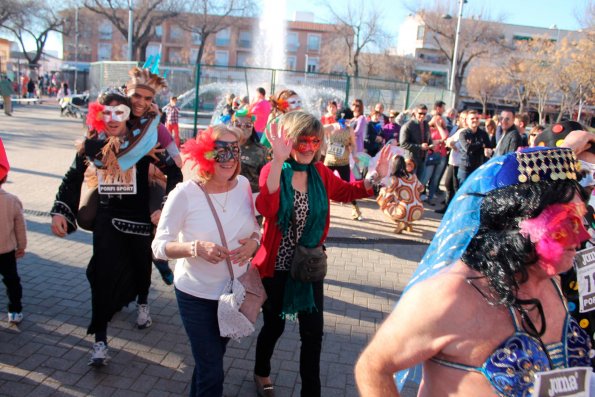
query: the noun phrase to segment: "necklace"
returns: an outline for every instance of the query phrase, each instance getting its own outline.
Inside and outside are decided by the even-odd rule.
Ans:
[[[227,189],[225,193],[225,196],[223,205],[211,194],[209,194],[212,199],[221,207],[223,212],[226,212],[226,208],[228,195],[229,189]]]

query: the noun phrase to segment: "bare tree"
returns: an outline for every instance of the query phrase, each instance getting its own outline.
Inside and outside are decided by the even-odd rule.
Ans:
[[[146,59],[146,51],[150,41],[154,39],[155,35],[155,28],[160,25],[165,21],[178,15],[180,6],[179,7],[180,0],[133,0],[133,12],[132,53],[136,55],[136,60],[143,61]],[[120,33],[126,38],[128,37],[128,0],[83,0],[84,6],[97,14],[107,18]]]
[[[551,41],[546,37],[538,37],[523,43],[519,47],[519,51],[523,53],[526,58],[528,63],[527,72],[527,82],[533,94],[536,101],[540,124],[545,122],[545,109],[548,102],[555,90],[555,82],[558,77],[558,71],[554,69],[554,63],[556,48],[556,44]]]
[[[332,17],[331,23],[335,30],[336,36],[342,41],[347,60],[348,72],[357,77],[360,73],[360,56],[365,49],[375,44],[380,46],[388,38],[388,34],[382,29],[382,22],[385,12],[382,7],[378,7],[370,1],[359,0],[350,0],[338,8],[335,3],[325,0],[325,5]]]
[[[199,43],[199,49],[195,61],[196,65],[200,64],[204,53],[208,38],[222,30],[226,29],[233,23],[233,19],[229,16],[249,16],[255,7],[253,0],[221,0],[217,1],[207,0],[191,0],[184,7],[185,14],[181,21],[180,25],[182,29],[192,33]]]
[[[518,106],[518,112],[523,113],[525,108],[533,94],[529,83],[530,73],[529,64],[522,51],[517,51],[511,50],[506,52],[503,58],[507,61],[498,65],[499,69],[499,74],[502,80],[503,87],[508,90],[507,95],[514,97],[513,102],[517,102]]]
[[[44,53],[44,49],[50,32],[65,33],[65,26],[63,17],[56,12],[54,7],[45,1],[36,1],[38,2],[21,3],[23,13],[13,15],[3,23],[2,27],[13,34],[21,47],[24,56],[29,63],[30,72],[33,73],[33,78],[39,65],[38,64]],[[35,46],[34,51],[27,51],[25,43],[31,40]]]
[[[7,23],[21,17],[25,9],[29,8],[31,4],[31,1],[7,0],[0,0],[0,26],[3,26]]]
[[[471,18],[466,18],[462,20],[459,38],[459,42],[454,80],[455,103],[457,103],[465,74],[470,65],[476,60],[489,54],[493,54],[499,50],[503,44],[503,33],[498,24],[488,21],[481,13]],[[448,17],[448,4],[437,2],[430,8],[417,7],[413,10],[419,16],[425,29],[424,33],[436,47],[439,53],[445,57],[451,66],[454,58],[454,48],[456,33],[456,19]]]
[[[467,76],[466,83],[467,90],[470,95],[481,102],[482,106],[482,114],[487,114],[487,105],[492,98],[497,94],[501,86],[501,80],[499,77],[499,71],[495,66],[487,64],[479,64],[471,68]]]

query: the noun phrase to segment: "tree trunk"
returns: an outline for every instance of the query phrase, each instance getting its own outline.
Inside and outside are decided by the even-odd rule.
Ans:
[[[146,60],[146,53],[149,42],[148,42],[141,44],[138,48],[139,55],[137,59],[142,63],[144,63]]]

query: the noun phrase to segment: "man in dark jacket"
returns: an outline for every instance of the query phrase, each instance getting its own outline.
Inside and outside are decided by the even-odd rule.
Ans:
[[[404,124],[399,135],[400,146],[409,152],[410,158],[414,161],[416,168],[416,174],[419,180],[422,177],[425,169],[425,158],[431,142],[431,136],[429,124],[425,119],[427,114],[427,109],[426,105],[421,104],[416,106],[414,114],[411,120]]]
[[[479,117],[477,111],[472,110],[468,112],[466,121],[468,127],[461,131],[459,137],[459,141],[461,148],[461,162],[459,168],[457,178],[461,187],[467,177],[484,163],[486,159],[484,149],[490,147],[489,137],[486,131],[479,127]]]
[[[510,111],[501,111],[500,124],[496,131],[496,137],[497,145],[495,151],[495,156],[503,155],[507,153],[516,151],[522,144],[522,139],[514,123],[514,112]]]

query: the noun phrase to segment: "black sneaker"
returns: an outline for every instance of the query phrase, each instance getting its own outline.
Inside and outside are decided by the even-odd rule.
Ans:
[[[444,207],[440,209],[434,211],[439,214],[444,214],[446,211],[448,207],[444,206],[446,207]]]

